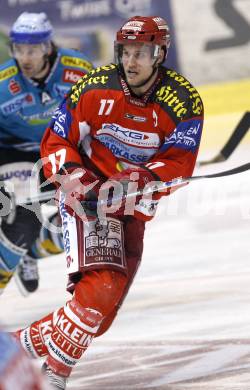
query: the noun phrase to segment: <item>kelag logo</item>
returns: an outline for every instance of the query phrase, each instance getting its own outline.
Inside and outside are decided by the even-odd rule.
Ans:
[[[105,123],[100,130],[96,131],[98,136],[103,135],[110,135],[116,139],[128,144],[136,146],[147,147],[157,148],[159,145],[159,137],[156,133],[138,131],[133,129],[126,128],[114,123]]]
[[[66,103],[64,102],[55,112],[55,113],[52,118],[52,123],[50,126],[56,134],[64,138],[66,138],[68,134],[72,120],[71,115],[67,110],[66,107]]]
[[[161,152],[166,150],[172,146],[183,149],[188,150],[195,152],[199,145],[201,136],[202,122],[201,120],[190,120],[185,122],[181,122],[170,136],[166,140],[162,148],[161,147]]]

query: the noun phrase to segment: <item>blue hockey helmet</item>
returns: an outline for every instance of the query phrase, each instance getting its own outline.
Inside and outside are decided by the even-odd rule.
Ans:
[[[10,39],[12,43],[19,44],[36,44],[45,43],[51,41],[53,30],[52,26],[45,13],[44,12],[40,13],[33,13],[23,12],[17,19],[13,25],[10,34]]]

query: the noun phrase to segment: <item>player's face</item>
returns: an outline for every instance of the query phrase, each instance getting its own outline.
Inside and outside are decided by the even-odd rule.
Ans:
[[[47,54],[45,46],[42,44],[33,45],[29,44],[14,44],[12,49],[14,58],[16,59],[22,72],[26,77],[31,78],[36,78],[43,77],[45,60],[45,55]]]
[[[136,43],[132,44],[123,44],[122,56],[121,58],[123,66],[127,81],[129,85],[132,89],[137,87],[139,85],[151,75],[153,70],[153,65],[155,60],[152,56],[152,46],[140,43]]]

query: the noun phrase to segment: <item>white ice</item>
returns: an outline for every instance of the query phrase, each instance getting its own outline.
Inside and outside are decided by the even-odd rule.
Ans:
[[[211,179],[194,182],[172,194],[170,198],[162,200],[155,219],[147,225],[143,261],[134,283],[120,312],[112,327],[104,336],[95,340],[74,371],[68,386],[68,390],[93,389],[170,389],[241,390],[249,389],[250,373],[250,188],[250,171],[244,173],[219,179]],[[1,320],[7,330],[11,330],[23,327],[48,312],[62,305],[69,296],[65,291],[66,278],[64,256],[59,255],[39,261],[40,277],[40,287],[38,292],[25,298],[20,295],[14,282],[9,285],[0,302]],[[202,174],[220,171],[248,162],[248,151],[242,147],[227,162],[196,169],[195,174]]]

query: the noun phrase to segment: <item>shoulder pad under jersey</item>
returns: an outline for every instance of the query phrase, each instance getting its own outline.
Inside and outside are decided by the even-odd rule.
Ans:
[[[79,100],[81,95],[86,92],[90,90],[97,89],[105,89],[110,88],[119,90],[120,86],[118,82],[117,73],[117,65],[113,64],[108,64],[110,65],[102,66],[98,67],[92,70],[86,75],[80,79],[79,79],[77,83],[73,86],[68,94],[68,103],[73,109]]]
[[[158,86],[155,92],[155,102],[160,104],[162,108],[172,119],[176,123],[185,118],[199,116],[203,114],[203,105],[202,100],[198,92],[194,86],[183,76],[179,73],[173,70],[162,67],[162,69],[164,76],[161,82]]]

